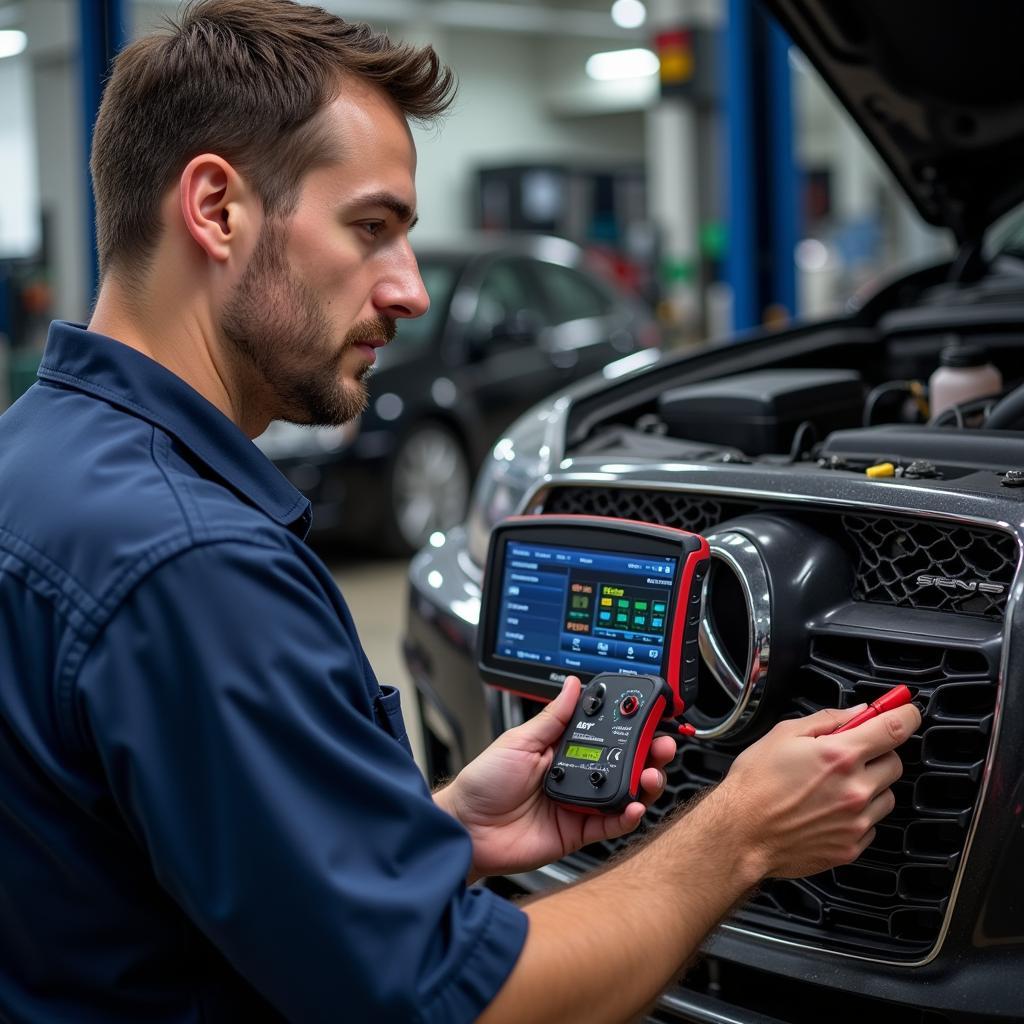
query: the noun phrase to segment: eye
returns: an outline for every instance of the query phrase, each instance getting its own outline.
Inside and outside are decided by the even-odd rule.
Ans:
[[[377,238],[383,231],[386,225],[384,221],[368,221],[361,222],[359,226],[372,238]]]

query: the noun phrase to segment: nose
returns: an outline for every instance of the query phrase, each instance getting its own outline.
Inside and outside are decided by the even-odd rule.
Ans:
[[[374,297],[375,304],[381,313],[393,319],[418,317],[426,313],[430,305],[430,300],[419,271],[417,262],[411,248],[407,248],[400,261],[379,284]]]

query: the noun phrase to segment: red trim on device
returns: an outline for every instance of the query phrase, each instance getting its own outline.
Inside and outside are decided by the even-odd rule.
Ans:
[[[639,738],[634,762],[631,772],[629,786],[629,794],[638,793],[640,781],[640,776],[645,765],[650,747],[665,710],[665,698],[659,695],[655,699],[653,711],[647,721]]]
[[[508,517],[500,522],[499,527],[507,524],[549,522],[553,525],[586,522],[597,525],[608,524],[622,524],[639,529],[643,532],[678,534],[696,539],[700,545],[698,551],[687,554],[682,570],[682,576],[677,589],[677,601],[673,618],[674,629],[671,639],[665,677],[673,695],[673,704],[670,717],[677,717],[685,711],[685,705],[680,692],[680,670],[688,601],[696,566],[700,561],[710,558],[710,548],[705,538],[698,534],[675,527],[616,517],[570,514],[542,514]]]
[[[710,549],[705,538],[692,533],[700,542],[700,550],[689,555],[686,560],[677,594],[677,602],[673,617],[674,626],[669,653],[666,677],[666,681],[672,691],[674,700],[671,717],[678,717],[686,708],[680,692],[680,674],[686,619],[689,612],[689,600],[693,577],[697,564],[710,556]]]
[[[556,805],[567,810],[582,814],[595,815],[605,815],[607,812],[597,808],[555,801]]]

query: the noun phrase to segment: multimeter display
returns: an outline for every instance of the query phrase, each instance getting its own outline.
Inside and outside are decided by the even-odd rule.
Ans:
[[[565,751],[565,757],[595,762],[601,760],[604,748],[600,747],[586,746],[575,744],[570,744]]]
[[[492,653],[495,657],[578,673],[622,672],[631,673],[658,671],[664,658],[666,631],[671,596],[678,565],[678,558],[643,556],[509,539],[505,541],[500,606]]]

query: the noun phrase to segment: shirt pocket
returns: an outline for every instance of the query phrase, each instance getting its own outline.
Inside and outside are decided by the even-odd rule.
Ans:
[[[412,750],[401,709],[400,693],[397,688],[389,685],[381,684],[379,693],[374,697],[374,715],[376,724],[391,736],[412,756]]]

